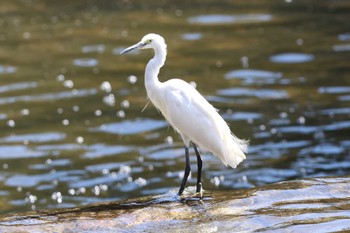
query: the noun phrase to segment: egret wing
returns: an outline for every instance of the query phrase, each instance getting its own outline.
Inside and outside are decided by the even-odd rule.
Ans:
[[[199,94],[197,90],[187,83],[181,80],[171,80],[171,88],[167,88],[164,101],[165,101],[166,110],[162,112],[168,121],[181,135],[185,135],[186,137],[206,150],[213,151],[213,147],[219,147],[224,135],[223,127],[226,131],[228,127],[221,117],[210,103],[207,102],[203,96]]]
[[[245,157],[243,151],[245,151],[247,146],[247,142],[239,139],[232,134],[228,126],[212,105],[194,88],[183,80],[173,79],[164,83],[166,92],[164,95],[163,106],[161,110],[164,116],[177,132],[181,134],[185,144],[188,146],[190,141],[195,142],[200,148],[211,152],[222,160],[225,165],[229,165],[232,167],[236,167]]]

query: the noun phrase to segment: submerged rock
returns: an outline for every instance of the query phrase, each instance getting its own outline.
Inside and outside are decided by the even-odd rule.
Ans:
[[[176,190],[163,195],[142,197],[123,201],[99,203],[80,207],[63,209],[54,209],[0,216],[0,232],[155,232],[249,232],[253,231],[266,232],[323,232],[350,231],[350,177],[316,178],[282,182],[255,188],[242,190],[220,190],[204,191],[203,200],[193,195],[191,186],[182,198],[176,197]]]

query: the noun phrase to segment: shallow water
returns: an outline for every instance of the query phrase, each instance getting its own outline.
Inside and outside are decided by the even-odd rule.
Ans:
[[[122,199],[135,196],[164,193],[180,184],[185,160],[182,141],[150,103],[142,112],[147,102],[143,81],[144,66],[151,55],[149,51],[122,56],[117,55],[123,48],[137,42],[147,32],[161,33],[167,40],[169,53],[166,67],[161,71],[160,79],[164,81],[172,77],[180,77],[196,85],[198,89],[220,112],[237,136],[250,139],[251,145],[247,159],[235,170],[226,167],[211,154],[203,154],[204,164],[203,184],[205,189],[231,189],[251,187],[295,178],[349,174],[350,88],[350,38],[349,13],[350,5],[349,1],[323,2],[312,0],[248,3],[240,0],[234,3],[210,1],[190,4],[184,1],[170,2],[149,1],[142,5],[130,2],[78,1],[61,1],[59,5],[50,1],[3,1],[0,13],[0,187],[1,213],[45,208],[74,206],[100,201]],[[194,185],[196,172],[195,166],[189,184]],[[195,155],[191,161],[195,164]]]

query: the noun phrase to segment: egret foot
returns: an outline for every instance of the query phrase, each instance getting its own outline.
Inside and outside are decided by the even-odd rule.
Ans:
[[[197,194],[198,192],[202,192],[202,183],[198,183],[196,189]]]
[[[202,188],[202,183],[198,183],[196,189],[196,196],[200,196],[198,197],[202,199],[203,197],[203,192],[204,190]]]

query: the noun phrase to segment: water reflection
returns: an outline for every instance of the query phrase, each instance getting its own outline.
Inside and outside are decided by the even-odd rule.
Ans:
[[[339,34],[338,37],[339,40],[342,41],[350,41],[350,33],[349,32],[347,33]]]
[[[273,84],[279,79],[283,77],[282,73],[278,72],[274,72],[261,70],[245,69],[241,69],[239,70],[235,70],[228,72],[225,76],[226,79],[242,79],[243,83],[248,85],[249,84],[255,85],[262,84]]]
[[[270,61],[276,63],[302,63],[309,62],[313,60],[314,60],[314,55],[310,54],[296,53],[282,53],[284,54],[280,54],[274,55],[270,57]]]
[[[226,15],[217,14],[213,15],[203,15],[195,16],[191,17],[188,19],[189,23],[198,24],[209,24],[207,25],[214,24],[219,24],[240,23],[246,23],[263,22],[272,20],[272,15],[266,14],[254,14],[234,15]]]
[[[318,89],[319,93],[324,94],[339,94],[350,93],[350,87],[346,86],[329,86],[327,87],[321,87]]]
[[[299,153],[300,155],[304,155],[321,154],[327,155],[342,154],[340,153],[344,152],[344,148],[335,145],[327,144],[321,144],[319,145],[307,148],[302,149]]]
[[[33,158],[47,156],[47,154],[41,151],[32,150],[26,146],[22,145],[10,145],[8,146],[4,145],[0,145],[0,158],[3,159],[12,159],[29,158]]]
[[[114,156],[118,154],[123,153],[129,152],[133,149],[131,147],[121,146],[110,146],[103,144],[94,144],[85,149],[88,150],[86,153],[82,154],[82,157],[91,159],[96,158],[108,156]]]
[[[223,89],[216,91],[219,95],[235,97],[256,97],[260,99],[284,99],[289,97],[288,93],[287,92],[283,90],[267,89],[262,89],[242,88],[230,88],[228,89]]]
[[[333,47],[333,50],[336,52],[345,52],[350,51],[350,44],[342,44],[338,45],[334,45]]]
[[[37,82],[20,82],[22,83],[17,83],[5,85],[0,86],[0,93],[11,91],[21,90],[35,88],[39,85],[38,84]]]
[[[225,168],[218,159],[207,153],[203,153],[204,166],[203,181],[205,189],[222,189],[245,188],[283,180],[322,175],[342,175],[350,172],[349,109],[350,94],[348,41],[350,41],[348,26],[349,16],[337,2],[333,2],[333,11],[329,10],[328,3],[282,1],[273,5],[266,1],[259,2],[259,9],[253,4],[244,2],[244,7],[237,7],[236,3],[216,3],[215,7],[206,7],[198,2],[195,9],[182,2],[174,10],[168,10],[158,2],[152,1],[158,10],[154,12],[146,7],[136,7],[138,3],[124,3],[123,10],[106,1],[92,1],[88,5],[77,2],[59,5],[48,3],[29,9],[15,3],[16,14],[5,14],[1,20],[0,101],[0,195],[2,202],[2,213],[39,208],[73,206],[104,200],[113,200],[148,194],[166,193],[180,185],[185,160],[181,139],[151,104],[142,111],[147,101],[143,80],[144,67],[151,53],[125,57],[118,56],[123,47],[137,41],[146,32],[162,33],[168,40],[169,59],[159,78],[179,77],[196,84],[197,88],[218,110],[239,137],[250,139],[251,145],[247,159],[236,169]],[[195,156],[191,156],[193,167],[189,185],[195,183],[196,175]],[[309,6],[317,6],[317,15]]]
[[[24,142],[28,143],[30,142],[37,143],[41,142],[60,141],[66,138],[66,134],[62,133],[52,132],[45,132],[43,133],[34,134],[16,135],[11,135],[7,137],[3,138],[0,138],[0,143],[5,143]]]
[[[15,73],[17,69],[17,68],[12,66],[0,65],[0,74],[6,74]]]
[[[137,134],[165,127],[167,126],[167,123],[164,121],[155,120],[151,119],[146,119],[138,118],[134,120],[125,120],[121,122],[116,123],[104,124],[101,126],[97,128],[91,128],[90,130],[94,132],[98,132],[100,131],[108,133],[123,135]]]
[[[7,119],[7,115],[5,114],[0,113],[0,120],[4,120]]]
[[[91,89],[77,90],[75,89],[71,91],[66,91],[58,93],[51,93],[36,95],[29,95],[10,97],[6,97],[0,98],[0,105],[4,105],[9,104],[21,102],[28,102],[43,101],[52,100],[69,99],[74,98],[83,97],[96,94],[97,93],[96,89]]]
[[[99,45],[87,45],[82,47],[81,50],[84,53],[103,53],[105,50],[105,45],[101,44],[97,44]]]
[[[263,115],[259,113],[253,112],[234,112],[236,113],[228,114],[222,114],[223,118],[226,120],[247,120],[248,122],[252,122],[254,120],[258,120],[263,118]]]
[[[182,39],[191,41],[195,40],[199,40],[202,39],[203,35],[200,33],[184,33],[186,34],[182,34],[181,37]]]
[[[98,63],[98,61],[96,59],[92,58],[78,58],[80,59],[75,59],[74,58],[73,63],[75,66],[84,67],[93,67],[97,65]]]

